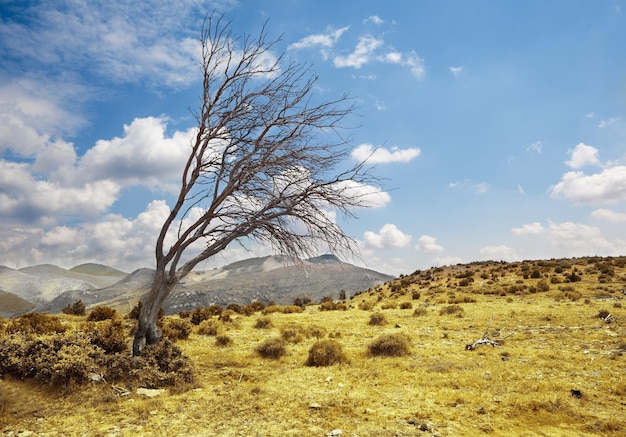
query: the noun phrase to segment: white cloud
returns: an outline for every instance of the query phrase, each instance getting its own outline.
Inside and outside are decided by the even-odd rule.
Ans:
[[[427,235],[423,235],[418,239],[418,243],[415,247],[416,250],[421,250],[426,253],[439,253],[444,251],[444,249],[441,245],[437,244],[437,238]]]
[[[370,23],[370,22],[374,24],[379,25],[384,23],[384,20],[380,18],[380,17],[376,15],[371,15],[373,16],[369,16],[366,20],[365,18],[364,23]]]
[[[435,257],[433,260],[434,265],[437,266],[450,266],[463,263],[462,258],[453,256],[447,256],[445,257]]]
[[[383,207],[391,201],[390,195],[386,192],[377,187],[353,181],[346,182],[337,187],[338,190],[344,190],[343,196],[344,195],[354,199],[359,198],[365,207],[376,208]]]
[[[412,74],[416,79],[421,80],[425,75],[425,63],[423,59],[418,56],[416,52],[412,51],[408,56],[406,61],[404,65],[408,66]]]
[[[452,182],[447,185],[451,189],[468,189],[472,191],[477,194],[482,194],[488,191],[489,185],[484,182],[476,183],[468,179],[464,179],[464,180],[456,182]]]
[[[599,150],[592,146],[589,146],[583,143],[579,143],[574,149],[569,151],[571,158],[565,163],[570,167],[576,169],[583,167],[587,165],[598,165],[599,161],[597,156]]]
[[[449,69],[451,73],[452,73],[454,77],[458,77],[462,72],[463,71],[463,67],[461,66],[458,67],[450,66]]]
[[[592,212],[591,216],[595,219],[616,223],[626,222],[626,213],[620,213],[607,209],[597,209]]]
[[[406,247],[411,241],[411,235],[406,234],[401,231],[393,224],[385,224],[378,233],[367,231],[364,234],[364,241],[367,248],[381,249]]]
[[[334,29],[330,26],[325,33],[317,34],[313,34],[303,38],[297,42],[289,45],[288,50],[296,50],[317,47],[328,48],[332,48],[343,34],[345,32],[350,28],[348,26],[338,29]]]
[[[580,171],[574,172],[568,172],[564,174],[561,181],[551,188],[550,192],[552,197],[557,197],[561,196],[570,199],[579,204],[587,204],[592,205],[597,204],[612,203],[626,200],[626,166],[614,166],[603,170],[599,173],[587,175]]]
[[[415,148],[401,149],[397,147],[393,147],[390,149],[380,147],[375,149],[371,144],[364,143],[355,148],[352,152],[352,157],[359,161],[366,161],[371,164],[398,162],[409,162],[413,159],[419,156],[421,152],[419,148]]]
[[[352,67],[358,69],[362,67],[365,64],[369,63],[373,58],[373,52],[379,47],[383,45],[383,40],[369,36],[361,36],[353,52],[345,56],[336,55],[333,60],[335,66],[340,68],[347,67]]]
[[[600,129],[606,128],[614,124],[620,120],[617,118],[610,118],[606,120],[601,120],[597,127],[602,128]]]
[[[527,151],[532,152],[536,152],[534,153],[540,154],[542,153],[543,145],[544,144],[540,141],[537,141],[531,144],[527,147]]]
[[[484,246],[479,250],[479,254],[486,260],[501,261],[512,261],[517,259],[517,255],[514,249],[504,245],[499,245],[497,246]]]
[[[538,222],[534,222],[529,224],[525,224],[518,228],[512,228],[512,233],[519,236],[522,235],[536,234],[540,234],[545,231],[544,227]]]

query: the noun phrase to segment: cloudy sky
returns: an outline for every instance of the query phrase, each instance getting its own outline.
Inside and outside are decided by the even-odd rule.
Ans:
[[[0,0],[0,265],[16,268],[48,262],[67,268],[85,262],[99,262],[129,271],[141,266],[152,267],[154,241],[173,199],[194,124],[190,111],[199,103],[200,87],[198,37],[203,15],[215,8],[226,13],[236,33],[256,34],[266,20],[270,37],[283,36],[275,51],[311,67],[320,76],[315,92],[330,99],[348,91],[356,100],[359,128],[352,132],[354,161],[368,157],[388,191],[373,208],[357,211],[359,218],[340,224],[359,244],[359,259],[349,261],[395,275],[439,265],[482,260],[514,260],[595,255],[626,255],[626,0],[480,1],[300,1],[296,0],[232,1],[179,0],[138,2],[61,0],[54,2]],[[208,269],[244,258],[269,254],[268,248],[235,246],[199,267]]]

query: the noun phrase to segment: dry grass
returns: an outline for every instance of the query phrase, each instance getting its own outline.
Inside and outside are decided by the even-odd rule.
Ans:
[[[555,273],[554,266],[533,265],[524,272],[524,264],[487,263],[436,269],[402,278],[405,284],[391,292],[390,285],[357,296],[346,311],[320,311],[319,306],[309,306],[301,313],[271,312],[272,327],[256,329],[258,315],[240,316],[237,328],[226,326],[231,346],[216,346],[214,337],[199,334],[195,325],[188,339],[176,342],[195,364],[196,388],[183,392],[174,388],[151,400],[136,393],[120,397],[110,384],[88,384],[82,389],[65,395],[25,380],[0,379],[0,431],[15,436],[24,431],[54,435],[275,435],[324,436],[338,428],[347,436],[488,435],[558,436],[564,435],[609,436],[626,435],[626,328],[626,311],[621,303],[626,268],[613,262],[614,275],[600,282],[601,269],[585,259],[563,262],[563,273]],[[372,357],[367,349],[377,338],[398,334],[410,340],[410,354],[402,357]],[[306,366],[312,348],[329,337],[331,332],[335,344],[320,352],[321,357],[343,353],[350,361],[331,366]],[[479,346],[473,351],[465,351],[465,345],[481,337],[494,314],[490,332],[494,339],[509,336],[501,347]],[[393,299],[399,309],[384,309],[387,325],[369,325],[370,316]],[[400,307],[419,291],[419,318]],[[571,283],[550,283],[551,275],[564,282],[575,266],[583,280]],[[572,286],[581,298],[564,298],[559,286]],[[541,279],[551,284],[547,292],[535,289]],[[455,284],[468,279],[467,271],[472,269],[474,281],[462,286]],[[599,316],[608,311],[615,320],[605,323]],[[75,317],[62,319],[64,323],[79,323]],[[449,312],[450,301],[462,309]],[[581,397],[572,396],[572,390],[579,390]],[[535,268],[541,277],[530,277]]]

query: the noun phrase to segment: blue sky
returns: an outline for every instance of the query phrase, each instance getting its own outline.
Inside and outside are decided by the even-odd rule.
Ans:
[[[100,262],[128,271],[153,264],[153,245],[176,189],[177,179],[194,125],[189,109],[197,106],[201,88],[197,39],[203,15],[215,8],[225,13],[236,33],[256,34],[266,20],[269,37],[283,36],[275,51],[311,67],[319,77],[315,93],[330,100],[348,91],[356,101],[359,128],[351,132],[354,161],[379,148],[371,158],[388,191],[377,195],[375,207],[357,211],[358,219],[340,223],[348,235],[358,240],[359,257],[352,262],[395,275],[433,266],[484,260],[515,260],[596,255],[626,255],[626,35],[626,0],[482,1],[203,1],[195,0],[127,2],[71,1],[46,2],[0,0],[0,231],[0,264],[15,268],[47,262],[66,267],[86,262]],[[253,245],[246,251],[237,245],[199,267],[210,268],[240,259],[272,253],[266,248]]]

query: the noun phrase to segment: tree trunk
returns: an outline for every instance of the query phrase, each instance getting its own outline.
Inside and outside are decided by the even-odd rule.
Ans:
[[[144,345],[156,344],[161,338],[161,331],[157,324],[158,316],[163,304],[173,287],[170,281],[166,281],[164,272],[157,272],[153,281],[150,291],[142,302],[140,313],[138,318],[138,322],[134,338],[132,351],[134,357],[141,355]]]

